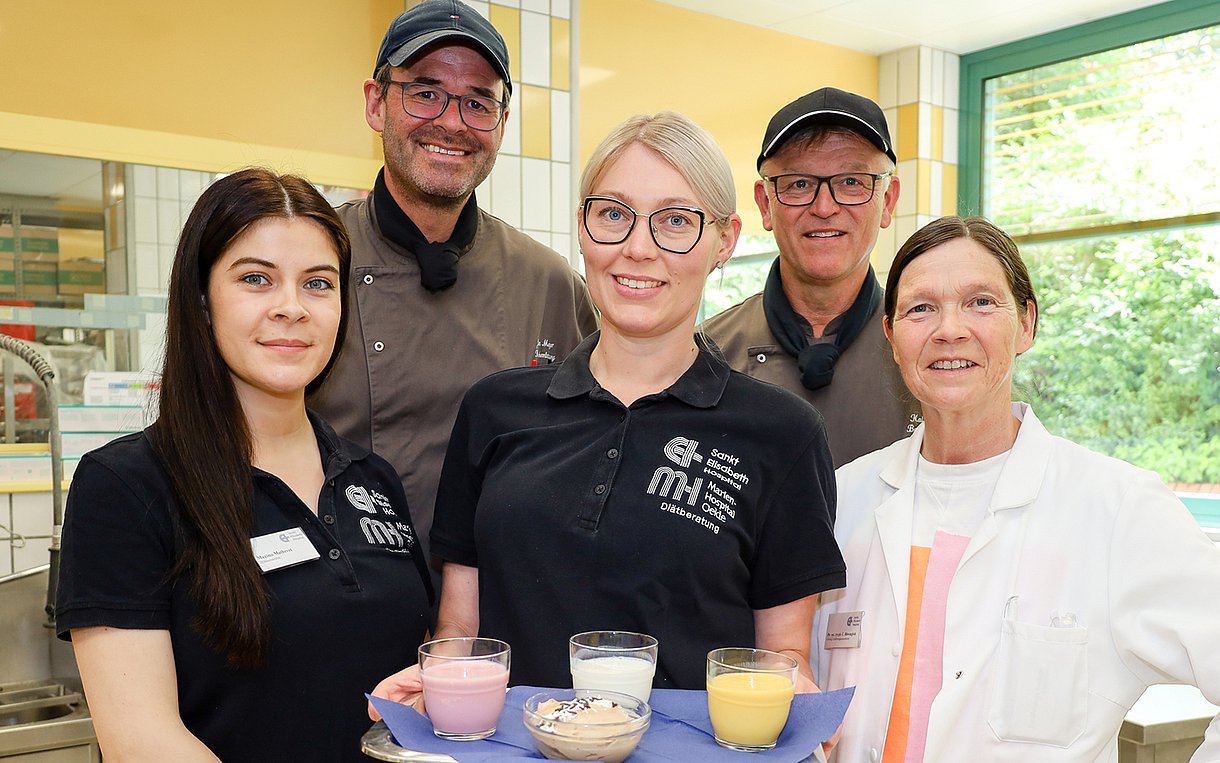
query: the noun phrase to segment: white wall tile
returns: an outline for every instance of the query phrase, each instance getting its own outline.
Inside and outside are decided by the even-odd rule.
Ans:
[[[156,186],[156,170],[153,166],[141,165],[132,165],[131,179],[133,187],[125,189],[129,195],[145,197],[156,197],[157,193]]]
[[[894,108],[887,108],[883,109],[883,114],[886,120],[890,133],[892,145],[896,152],[896,147],[899,140],[898,117],[898,110],[895,106]]]
[[[481,209],[489,211],[492,209],[492,176],[496,173],[492,172],[475,190],[475,194],[478,205]]]
[[[884,286],[885,280],[885,275],[889,270],[898,247],[896,240],[895,226],[892,222],[889,227],[880,230],[871,257],[872,262],[878,278]]]
[[[534,230],[551,230],[551,179],[550,162],[542,159],[523,158],[521,171],[522,227]]]
[[[898,51],[898,106],[916,102],[919,97],[919,49],[915,47],[909,47]]]
[[[50,536],[53,522],[52,509],[52,496],[50,492],[43,493],[13,493],[11,500],[12,519],[11,530],[17,534],[29,536],[37,535]]]
[[[513,227],[521,227],[521,200],[520,195],[521,157],[500,155],[491,178],[493,186],[493,203],[491,212]]]
[[[928,101],[931,91],[932,65],[932,57],[933,49],[925,46],[918,46],[919,58],[919,100]]]
[[[954,108],[960,108],[960,58],[957,54],[946,53],[944,70],[945,86],[945,104]]]
[[[544,14],[550,13],[549,0],[520,0],[521,9]]]
[[[158,285],[159,293],[167,294],[171,271],[176,252],[175,245],[168,243],[163,243],[158,246]]]
[[[552,234],[548,231],[542,231],[530,229],[524,229],[522,231],[538,242],[549,248],[552,244]]]
[[[897,173],[900,179],[900,192],[895,213],[898,217],[913,215],[917,212],[917,160],[908,160],[897,163]]]
[[[880,57],[879,76],[879,85],[878,104],[884,109],[892,109],[898,105],[898,55],[896,51],[884,54]]]
[[[511,7],[520,7],[520,0],[491,0],[491,4],[506,6]]]
[[[164,167],[156,167],[157,185],[157,197],[163,199],[172,199],[177,200],[180,194],[179,187],[178,170]]]
[[[521,82],[528,84],[550,86],[550,17],[539,13],[533,13],[523,10],[521,14]]]
[[[211,176],[202,172],[190,171],[180,171],[179,176],[179,199],[188,206],[192,206],[209,183],[207,179]]]
[[[575,224],[575,216],[576,202],[572,188],[572,168],[570,164],[554,162],[550,164],[551,176],[551,202],[552,206],[551,223],[551,230],[565,234],[572,231]]]
[[[181,218],[180,203],[176,197],[177,193],[175,184],[175,197],[171,199],[161,198],[157,200],[157,239],[159,243],[176,242],[181,229]]]
[[[551,15],[557,17],[567,19],[571,18],[571,5],[570,0],[551,0]]]
[[[571,263],[578,271],[583,272],[583,263],[576,251],[576,247],[573,234],[567,233],[553,233],[551,247],[557,252]]]
[[[929,103],[922,101],[917,104],[917,117],[918,121],[917,134],[917,157],[928,158],[931,154],[932,134],[932,108]]]
[[[571,94],[565,91],[557,90],[551,90],[551,124],[550,128],[551,142],[550,160],[565,162],[571,160]]]
[[[157,203],[156,199],[137,196],[131,207],[134,218],[134,241],[138,243],[156,243],[158,239],[158,220]]]
[[[163,292],[160,277],[159,250],[157,243],[136,242],[134,249],[134,278],[130,279],[140,295],[151,295]]]
[[[943,162],[933,160],[930,164],[930,189],[931,189],[928,212],[934,216],[938,217],[944,214],[943,205],[943,191],[944,183]]]
[[[505,153],[519,155],[521,151],[521,134],[520,125],[522,117],[520,109],[521,100],[520,95],[520,87],[519,82],[514,92],[510,98],[509,111],[509,116],[506,122],[500,151],[501,155]]]
[[[931,60],[930,90],[928,99],[933,105],[940,106],[946,105],[944,99],[944,64],[946,54],[942,51],[933,49],[930,56]]]
[[[896,248],[900,248],[915,232],[919,227],[917,216],[913,215],[896,217],[893,225]]]

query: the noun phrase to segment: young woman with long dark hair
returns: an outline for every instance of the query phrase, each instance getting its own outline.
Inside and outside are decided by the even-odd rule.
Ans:
[[[431,594],[400,482],[387,462],[337,435],[305,406],[305,394],[321,383],[336,359],[344,334],[350,250],[347,234],[326,200],[302,178],[252,168],[224,177],[204,192],[185,224],[171,275],[158,420],[146,430],[117,440],[81,459],[69,493],[57,611],[59,636],[72,639],[103,753],[116,760],[362,760],[358,739],[368,724],[362,695],[392,668],[412,659],[425,633]]]

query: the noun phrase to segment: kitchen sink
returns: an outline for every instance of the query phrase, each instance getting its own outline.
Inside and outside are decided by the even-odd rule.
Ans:
[[[98,760],[96,740],[86,702],[77,679],[68,679],[63,681],[47,680],[0,683],[0,759],[15,755],[19,761],[28,753],[52,754],[48,751],[64,751],[60,758],[38,757],[38,760]]]

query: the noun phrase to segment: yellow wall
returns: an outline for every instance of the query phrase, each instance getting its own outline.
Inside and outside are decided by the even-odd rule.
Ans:
[[[674,7],[651,0],[587,0],[580,5],[580,149],[581,165],[609,130],[631,114],[669,109],[684,113],[710,131],[731,161],[738,188],[738,208],[749,232],[764,233],[752,193],[756,159],[767,122],[778,109],[798,96],[828,84],[877,99],[879,64],[878,57]]]
[[[363,119],[362,81],[370,75],[381,37],[390,20],[403,8],[401,0],[370,0],[337,3],[332,0],[126,0],[116,3],[87,0],[0,3],[0,72],[4,72],[0,110],[0,147],[216,171],[257,163],[306,174],[315,182],[369,188],[381,161],[379,145]]]

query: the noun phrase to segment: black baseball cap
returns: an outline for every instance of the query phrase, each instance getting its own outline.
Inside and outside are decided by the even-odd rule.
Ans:
[[[762,162],[781,148],[784,142],[803,127],[815,124],[835,125],[849,128],[868,140],[893,161],[897,161],[884,115],[878,104],[863,96],[830,87],[824,87],[799,98],[780,109],[769,121],[757,161],[757,167],[760,171]]]
[[[459,0],[427,0],[397,16],[386,31],[378,53],[374,74],[384,65],[401,66],[429,47],[444,41],[467,43],[483,54],[496,72],[504,81],[507,93],[511,94],[512,86],[509,74],[509,57],[505,41],[495,27],[477,12]]]

